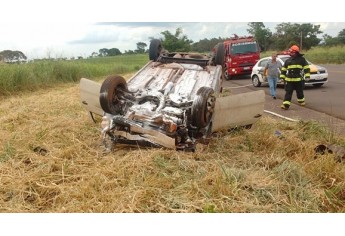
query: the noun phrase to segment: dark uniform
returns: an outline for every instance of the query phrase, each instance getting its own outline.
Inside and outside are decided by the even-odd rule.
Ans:
[[[286,93],[284,99],[283,104],[281,107],[282,109],[286,109],[290,108],[293,91],[296,90],[297,100],[300,105],[305,106],[305,99],[303,91],[305,82],[304,79],[310,78],[310,68],[308,63],[301,53],[297,52],[295,56],[287,59],[281,69],[281,73],[280,78],[285,80],[285,89]]]

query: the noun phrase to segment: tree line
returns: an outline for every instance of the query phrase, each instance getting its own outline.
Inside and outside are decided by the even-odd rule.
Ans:
[[[315,46],[328,47],[341,45],[345,45],[345,29],[342,29],[337,36],[333,37],[327,34],[324,34],[320,29],[321,25],[316,25],[309,23],[297,24],[299,23],[280,23],[275,28],[275,33],[265,26],[263,22],[249,22],[247,31],[250,36],[254,36],[258,42],[262,51],[273,50],[280,51],[289,48],[291,45],[296,44],[300,46],[301,50],[308,50]],[[181,28],[177,28],[175,32],[165,31],[161,32],[162,37],[160,39],[164,48],[169,51],[174,52],[179,51],[184,52],[194,51],[195,52],[208,52],[218,43],[230,39],[231,36],[223,38],[222,37],[207,39],[208,38],[202,39],[197,42],[190,40],[187,35],[184,35]],[[142,42],[138,42],[136,51],[130,50],[123,53],[119,50],[115,48],[117,55],[126,54],[134,54],[147,52],[147,44]],[[94,56],[115,56],[109,51],[104,53],[102,48],[99,53],[95,53]],[[150,40],[154,38],[149,37]]]
[[[254,36],[260,45],[261,51],[274,50],[279,51],[284,50],[295,44],[299,45],[302,50],[308,50],[313,47],[317,46],[324,47],[336,46],[341,45],[345,45],[345,29],[343,29],[334,37],[323,33],[320,29],[321,25],[316,25],[309,23],[297,24],[299,23],[280,23],[275,28],[275,33],[265,26],[263,22],[249,22],[247,31],[249,35]],[[160,39],[164,48],[169,51],[174,52],[180,51],[183,52],[187,52],[191,51],[205,53],[203,52],[208,52],[218,43],[230,39],[231,36],[224,38],[221,37],[208,39],[202,39],[197,42],[190,40],[187,35],[184,35],[181,28],[177,28],[174,34],[168,30],[161,32],[162,37]],[[148,53],[147,44],[143,42],[136,43],[137,48],[133,50],[127,50],[123,53],[116,47],[108,49],[106,48],[99,49],[98,52],[94,52],[88,57],[103,57],[133,54],[137,54]],[[20,51],[16,51],[6,50],[1,52],[0,53],[0,61],[11,62],[19,62],[24,61],[28,58]],[[319,35],[322,35],[321,39]],[[151,36],[149,39],[153,39]]]

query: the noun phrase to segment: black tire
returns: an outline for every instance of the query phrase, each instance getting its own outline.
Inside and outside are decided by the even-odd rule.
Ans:
[[[126,81],[123,77],[119,76],[110,76],[102,83],[100,91],[100,104],[104,112],[109,113],[114,115],[119,114],[121,114],[122,110],[121,104],[119,102],[117,94],[117,89],[120,88],[123,90],[127,90],[127,85]]]
[[[218,43],[215,55],[215,64],[218,65],[224,66],[225,49],[224,44],[222,43]]]
[[[258,76],[256,75],[255,74],[252,78],[252,83],[254,87],[260,87],[261,85],[261,83]]]
[[[215,100],[214,91],[212,88],[208,87],[201,87],[197,92],[192,105],[191,118],[192,125],[200,129],[206,127],[209,123],[211,121],[214,109],[215,104]]]
[[[157,39],[152,39],[150,43],[149,50],[149,60],[156,61],[157,61],[158,57],[159,57],[162,50],[162,48],[161,41]]]
[[[231,76],[229,75],[227,67],[225,67],[224,72],[225,81],[226,80],[231,80]]]

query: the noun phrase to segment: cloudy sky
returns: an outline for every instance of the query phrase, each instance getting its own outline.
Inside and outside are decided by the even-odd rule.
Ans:
[[[91,3],[85,2],[43,1],[39,0],[25,1],[12,0],[6,8],[11,10],[0,16],[0,50],[18,50],[23,52],[29,59],[47,57],[86,57],[102,48],[118,48],[122,53],[126,50],[136,50],[136,42],[144,42],[149,46],[149,37],[162,38],[161,32],[168,30],[173,33],[180,27],[188,38],[196,42],[203,38],[228,37],[235,33],[239,35],[248,35],[248,22],[258,21],[262,22],[274,32],[277,24],[284,22],[320,24],[322,32],[335,37],[345,26],[345,19],[342,20],[333,16],[338,15],[342,17],[342,13],[334,9],[329,17],[317,18],[314,13],[311,17],[299,13],[295,16],[291,14],[272,14],[273,11],[257,8],[254,0],[245,1],[253,7],[247,9],[243,6],[223,6],[215,1],[213,5],[203,5],[203,9],[195,9],[195,2],[189,3],[179,0],[174,0],[175,3],[151,0],[147,1],[138,1],[126,0],[125,3],[116,1],[100,0]],[[322,7],[323,11],[327,11],[327,7]]]

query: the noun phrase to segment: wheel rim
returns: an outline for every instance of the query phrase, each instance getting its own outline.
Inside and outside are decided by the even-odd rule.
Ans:
[[[225,79],[228,80],[230,79],[229,76],[227,69],[226,69],[224,73]]]
[[[205,111],[206,116],[206,120],[210,119],[209,118],[213,113],[215,105],[215,97],[211,96],[207,99],[206,108],[206,113]]]
[[[259,83],[258,78],[256,75],[254,78],[253,76],[253,85],[256,87],[258,87]]]
[[[198,90],[197,94],[194,99],[192,107],[191,116],[192,125],[200,129],[206,127],[210,122],[211,121],[214,110],[215,104],[216,99],[214,95],[213,89],[209,87],[202,87]]]

